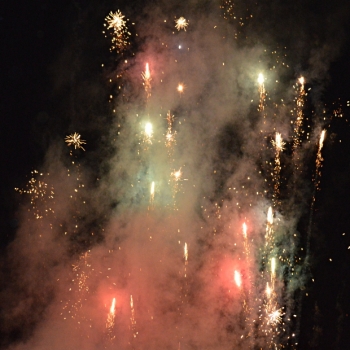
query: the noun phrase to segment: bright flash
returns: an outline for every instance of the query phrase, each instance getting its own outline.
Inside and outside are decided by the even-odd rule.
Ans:
[[[180,31],[182,28],[185,32],[188,25],[188,24],[187,20],[183,17],[181,17],[175,20],[176,25],[175,26],[178,31]]]
[[[171,174],[174,178],[175,181],[179,181],[182,175],[181,168],[177,171],[172,172],[172,174]]]
[[[275,147],[277,152],[279,152],[283,151],[285,143],[282,138],[281,134],[277,132],[276,131],[275,140],[272,140],[272,143],[274,147]]]
[[[262,73],[259,73],[258,77],[258,81],[259,85],[263,85],[264,81],[264,77]]]
[[[153,128],[152,124],[148,122],[147,124],[146,122],[145,129],[145,134],[148,139],[151,139],[153,135]]]
[[[241,275],[236,269],[234,272],[234,280],[237,286],[240,288],[242,283],[241,276]]]
[[[268,323],[274,325],[281,323],[282,319],[282,309],[279,309],[274,311],[269,314],[268,315]]]
[[[184,89],[184,85],[180,83],[179,85],[178,83],[177,90],[179,93],[183,93]]]
[[[185,241],[184,250],[184,256],[186,263],[188,259],[188,247],[186,242]]]
[[[303,85],[304,85],[305,81],[304,77],[301,77],[298,79],[300,84]]]

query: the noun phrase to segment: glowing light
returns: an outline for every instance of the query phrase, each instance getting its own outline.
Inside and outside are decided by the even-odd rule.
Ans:
[[[181,168],[177,171],[175,171],[170,174],[173,176],[173,177],[175,181],[179,181],[180,180],[182,175]]]
[[[188,260],[188,247],[186,242],[185,241],[184,248],[184,258],[187,263]]]
[[[109,313],[107,317],[106,328],[109,329],[113,328],[114,324],[115,316],[115,308],[116,300],[117,299],[113,298],[109,312]]]
[[[177,90],[180,94],[183,93],[185,86],[183,84],[179,83],[177,87]]]
[[[175,26],[175,27],[179,32],[182,28],[185,32],[188,25],[188,24],[187,20],[183,17],[181,17],[175,20],[176,25]]]
[[[300,84],[303,85],[304,85],[305,81],[304,77],[301,77],[298,79]]]
[[[145,70],[146,71],[141,74],[144,82],[143,83],[145,87],[145,91],[148,99],[151,95],[151,75],[148,62],[147,64],[146,62]]]
[[[284,149],[285,141],[284,143],[282,137],[280,133],[276,132],[275,138],[276,139],[271,141],[275,148],[276,148],[276,152],[282,152]]]
[[[68,146],[74,145],[75,150],[76,149],[79,148],[85,151],[85,150],[82,145],[87,143],[83,140],[81,139],[81,135],[75,132],[74,133],[74,134],[69,135],[65,137],[65,142],[66,142]]]
[[[246,223],[243,223],[242,227],[243,229],[243,235],[246,240],[247,237],[247,227]]]
[[[273,278],[275,276],[276,264],[276,263],[274,256],[272,259],[271,257],[271,274]]]
[[[236,269],[234,272],[234,280],[237,286],[240,288],[242,283],[241,276],[241,275]]]
[[[263,85],[264,83],[264,79],[265,81],[263,74],[261,73],[259,73],[258,77],[258,81],[259,85]]]
[[[155,187],[155,183],[153,180],[151,184],[150,195],[150,199],[152,203],[154,200]]]
[[[282,309],[278,309],[271,312],[268,316],[268,324],[276,325],[277,324],[281,323],[282,319]]]
[[[125,17],[119,10],[113,14],[112,10],[106,18],[105,18],[107,29],[112,29],[113,33],[112,34],[112,45],[111,50],[116,49],[117,52],[120,52],[125,49],[128,44],[128,39],[130,34],[127,29],[126,25],[126,21],[124,19]]]
[[[273,214],[272,207],[269,207],[267,215],[267,221],[269,225],[272,225],[273,223]]]
[[[151,123],[149,122],[148,121],[145,125],[144,132],[144,141],[145,143],[152,144],[153,131],[153,127]]]
[[[266,294],[268,298],[270,298],[272,291],[272,289],[270,287],[268,281],[267,283],[266,290]]]
[[[320,137],[319,144],[319,151],[321,151],[323,147],[323,143],[325,138],[326,130],[322,130]]]

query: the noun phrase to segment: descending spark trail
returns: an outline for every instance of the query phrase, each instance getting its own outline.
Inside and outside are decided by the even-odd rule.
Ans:
[[[150,72],[149,65],[150,64],[146,63],[145,72],[142,73],[142,77],[144,82],[143,83],[144,85],[147,98],[148,99],[151,95],[151,76]]]
[[[274,184],[273,201],[274,207],[278,207],[280,204],[279,196],[280,180],[281,164],[280,157],[280,153],[283,151],[285,143],[283,141],[280,133],[276,133],[275,140],[272,140],[272,143],[275,148],[276,151],[275,156],[275,162],[273,178]]]

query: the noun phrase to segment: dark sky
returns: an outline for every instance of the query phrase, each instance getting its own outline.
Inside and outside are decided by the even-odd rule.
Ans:
[[[1,97],[0,101],[1,163],[0,252],[4,257],[8,245],[14,238],[19,224],[20,196],[14,191],[15,187],[24,187],[31,170],[40,168],[44,161],[46,152],[50,144],[64,139],[67,134],[79,130],[89,142],[90,152],[85,161],[87,166],[99,174],[103,170],[96,170],[109,153],[99,124],[110,125],[110,109],[107,103],[109,92],[106,87],[110,72],[109,68],[101,69],[101,63],[112,64],[116,61],[109,51],[109,42],[102,34],[104,17],[110,10],[120,8],[131,18],[133,14],[141,22],[144,2],[78,1],[55,1],[33,0],[8,2],[0,8],[0,27]],[[324,112],[327,135],[323,155],[324,161],[320,186],[321,190],[316,192],[311,241],[310,279],[306,284],[310,297],[304,298],[301,314],[300,349],[346,349],[350,343],[350,218],[350,108],[346,106],[350,97],[350,24],[350,6],[346,0],[330,1],[280,1],[246,2],[259,20],[246,29],[249,45],[259,44],[252,32],[261,34],[261,43],[268,47],[287,46],[294,76],[307,71],[312,78],[310,97],[305,108],[309,116]],[[3,271],[1,283],[5,285],[12,271],[8,272],[5,257],[0,266]],[[4,331],[9,340],[18,340],[23,336],[20,332],[10,336]],[[307,226],[304,221],[299,224],[301,230]]]

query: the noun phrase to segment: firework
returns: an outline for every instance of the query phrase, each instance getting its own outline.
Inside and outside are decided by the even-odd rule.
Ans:
[[[108,314],[106,323],[106,327],[109,332],[109,334],[112,330],[114,326],[115,318],[115,308],[116,300],[117,299],[113,298],[110,309]]]
[[[240,288],[242,284],[241,275],[236,269],[234,272],[234,280],[238,288]]]
[[[177,91],[181,94],[183,93],[185,88],[184,84],[180,83],[179,83],[177,87]]]
[[[128,41],[130,34],[127,30],[125,17],[119,10],[113,14],[112,10],[106,18],[105,17],[106,24],[104,24],[107,28],[112,30],[112,45],[111,50],[115,50],[119,53],[123,51],[127,47],[129,43]]]
[[[282,152],[284,148],[285,143],[283,142],[282,137],[280,133],[276,132],[275,140],[271,141],[276,150],[275,157],[275,163],[273,177],[274,185],[273,202],[275,207],[280,203],[278,199],[279,194],[280,180],[281,163],[280,160],[280,152]]]
[[[165,144],[168,149],[168,153],[169,157],[171,157],[173,153],[173,147],[176,143],[175,134],[176,136],[176,130],[175,132],[173,131],[174,115],[172,115],[170,111],[168,111],[167,116],[167,120],[168,126],[166,135],[166,139]]]
[[[181,17],[175,20],[176,25],[175,26],[175,27],[179,32],[182,28],[185,32],[188,25],[188,24],[187,20],[183,17]]]
[[[259,103],[259,111],[262,112],[264,111],[265,107],[265,103],[266,93],[265,89],[264,84],[265,79],[262,73],[261,72],[258,76],[258,78],[259,90],[258,88],[260,98]]]
[[[135,313],[133,297],[134,296],[130,295],[130,305],[131,315],[130,319],[131,323],[131,329],[133,334],[133,338],[137,338],[136,337],[138,333],[136,330],[136,326]]]
[[[184,248],[184,257],[186,264],[188,260],[188,247],[186,242],[185,241]]]
[[[277,309],[268,314],[267,319],[268,317],[268,324],[274,325],[273,326],[278,324],[281,323],[282,319],[282,309]]]
[[[150,195],[150,201],[152,204],[154,200],[155,188],[155,183],[153,180],[151,184]]]
[[[303,109],[305,101],[305,97],[306,95],[304,87],[305,80],[303,76],[298,79],[300,86],[296,100],[296,113],[297,117],[295,122],[294,123],[293,149],[294,153],[296,151],[298,147],[300,147],[302,140],[301,141],[302,131],[302,126],[304,117],[303,113]],[[298,168],[300,164],[296,164],[296,168]]]
[[[153,132],[153,127],[151,123],[149,122],[148,121],[145,125],[144,132],[143,131],[144,136],[144,140],[143,141],[147,144],[152,144]]]
[[[79,148],[85,151],[85,150],[82,145],[87,143],[83,140],[81,139],[81,135],[75,132],[73,133],[75,134],[67,135],[65,138],[65,142],[66,142],[68,146],[74,145],[75,150],[76,149]]]
[[[151,76],[150,72],[149,65],[150,64],[146,63],[145,70],[146,71],[142,73],[143,85],[144,85],[147,98],[148,99],[151,95]]]

